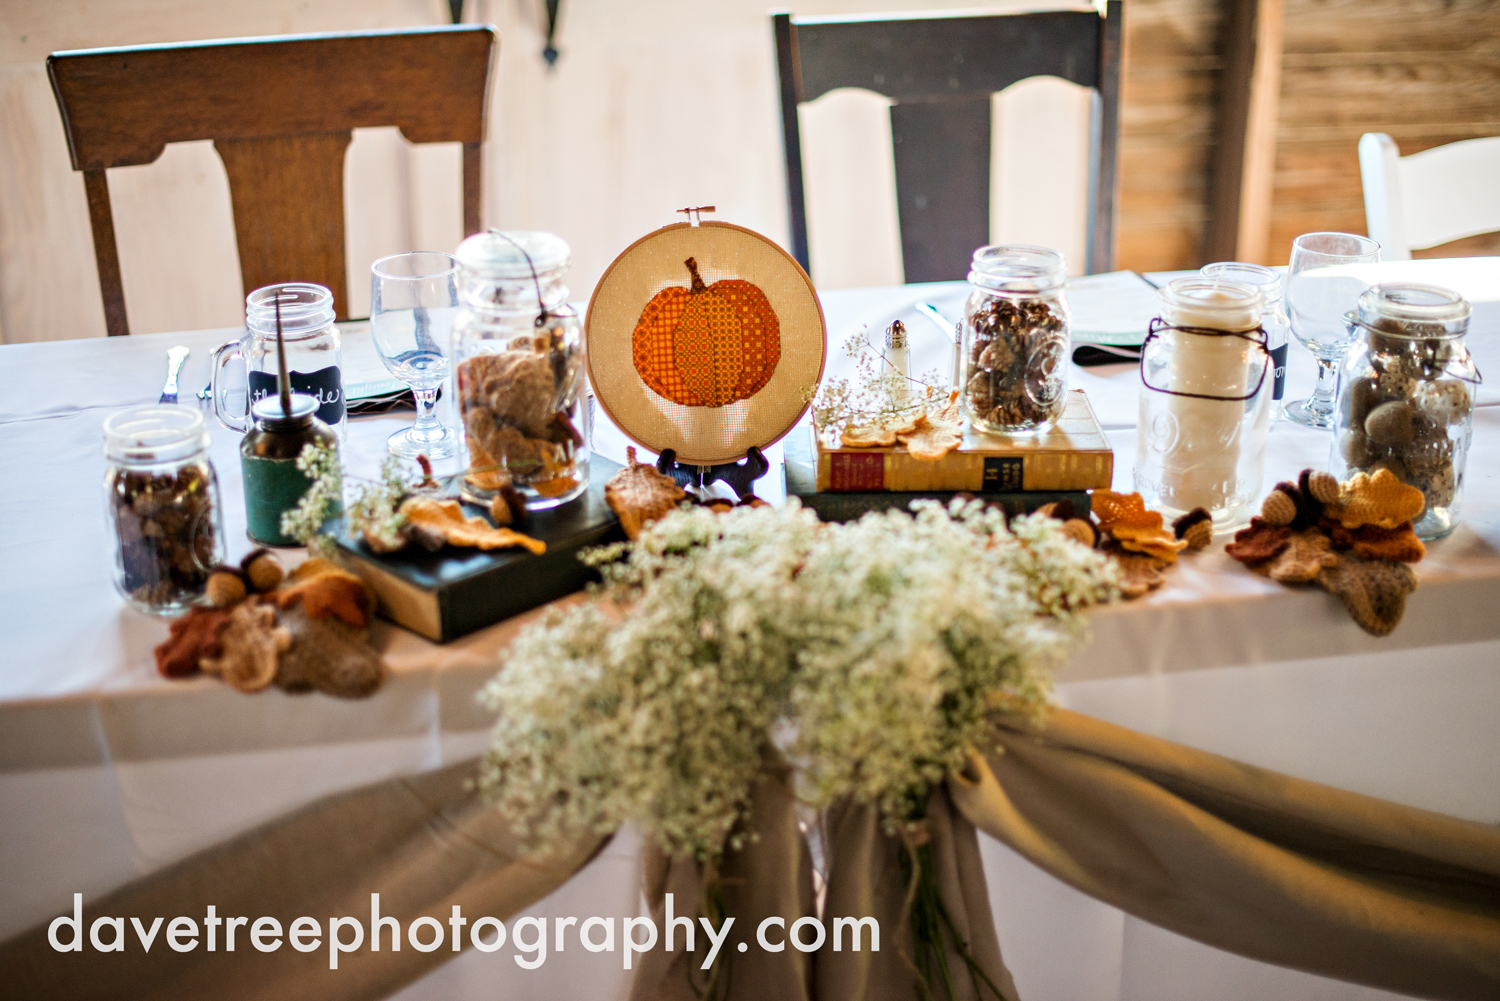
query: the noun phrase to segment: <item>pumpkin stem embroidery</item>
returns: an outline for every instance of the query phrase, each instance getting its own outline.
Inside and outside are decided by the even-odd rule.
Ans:
[[[694,295],[700,294],[708,290],[708,286],[700,276],[695,258],[689,256],[685,263],[691,274],[691,282],[690,293]]]
[[[642,312],[632,336],[632,359],[639,375],[650,389],[670,402],[685,406],[720,407],[746,399],[760,391],[769,381],[781,357],[779,320],[762,290],[751,282],[732,278],[706,283],[693,256],[684,261],[692,280],[688,287],[666,287],[653,297]]]

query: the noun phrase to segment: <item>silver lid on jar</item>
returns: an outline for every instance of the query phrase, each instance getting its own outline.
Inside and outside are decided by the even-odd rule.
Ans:
[[[290,414],[284,411],[279,394],[273,392],[252,404],[252,414],[256,421],[272,425],[290,422],[301,422],[315,414],[319,408],[319,402],[314,396],[294,393],[290,395]]]

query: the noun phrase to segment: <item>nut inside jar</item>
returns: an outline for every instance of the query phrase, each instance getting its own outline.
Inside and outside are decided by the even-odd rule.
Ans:
[[[1060,415],[1064,401],[1068,330],[1065,319],[1045,301],[1039,299],[1015,301],[1006,297],[991,297],[971,318],[971,338],[968,348],[968,376],[964,396],[965,408],[974,424],[991,431],[1036,427],[1054,420]]]
[[[575,466],[585,446],[579,415],[582,379],[581,347],[557,326],[511,340],[503,350],[474,355],[457,365],[457,378],[460,403],[470,461],[467,483],[480,491],[497,491],[508,484],[544,498],[565,497],[580,485]]]

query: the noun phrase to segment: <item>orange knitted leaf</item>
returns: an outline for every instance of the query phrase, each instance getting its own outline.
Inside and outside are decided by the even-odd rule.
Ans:
[[[1395,528],[1404,522],[1416,519],[1425,508],[1425,499],[1421,490],[1404,483],[1388,469],[1381,468],[1373,474],[1357,473],[1341,485],[1338,503],[1325,505],[1324,515],[1341,523],[1344,528],[1354,529],[1367,525],[1376,525],[1383,528]]]
[[[1093,492],[1091,510],[1101,527],[1113,535],[1116,526],[1145,529],[1161,529],[1164,523],[1163,516],[1158,512],[1146,510],[1142,496],[1138,493],[1123,494],[1101,489]]]

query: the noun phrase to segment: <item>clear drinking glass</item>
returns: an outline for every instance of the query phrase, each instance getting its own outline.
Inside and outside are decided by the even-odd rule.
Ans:
[[[1319,371],[1315,393],[1309,399],[1286,404],[1283,411],[1289,419],[1311,427],[1330,428],[1334,427],[1334,400],[1338,366],[1354,336],[1344,316],[1353,309],[1360,294],[1377,280],[1370,268],[1364,266],[1380,261],[1380,243],[1366,237],[1344,233],[1325,232],[1305,234],[1294,240],[1286,282],[1286,305],[1293,334],[1318,359]]]
[[[394,433],[388,440],[389,451],[398,456],[440,458],[455,454],[459,437],[437,419],[433,410],[437,392],[450,374],[450,337],[458,306],[458,262],[453,255],[436,252],[416,252],[391,255],[372,264],[371,323],[372,339],[383,363],[393,376],[411,388],[418,408],[414,426]]]

